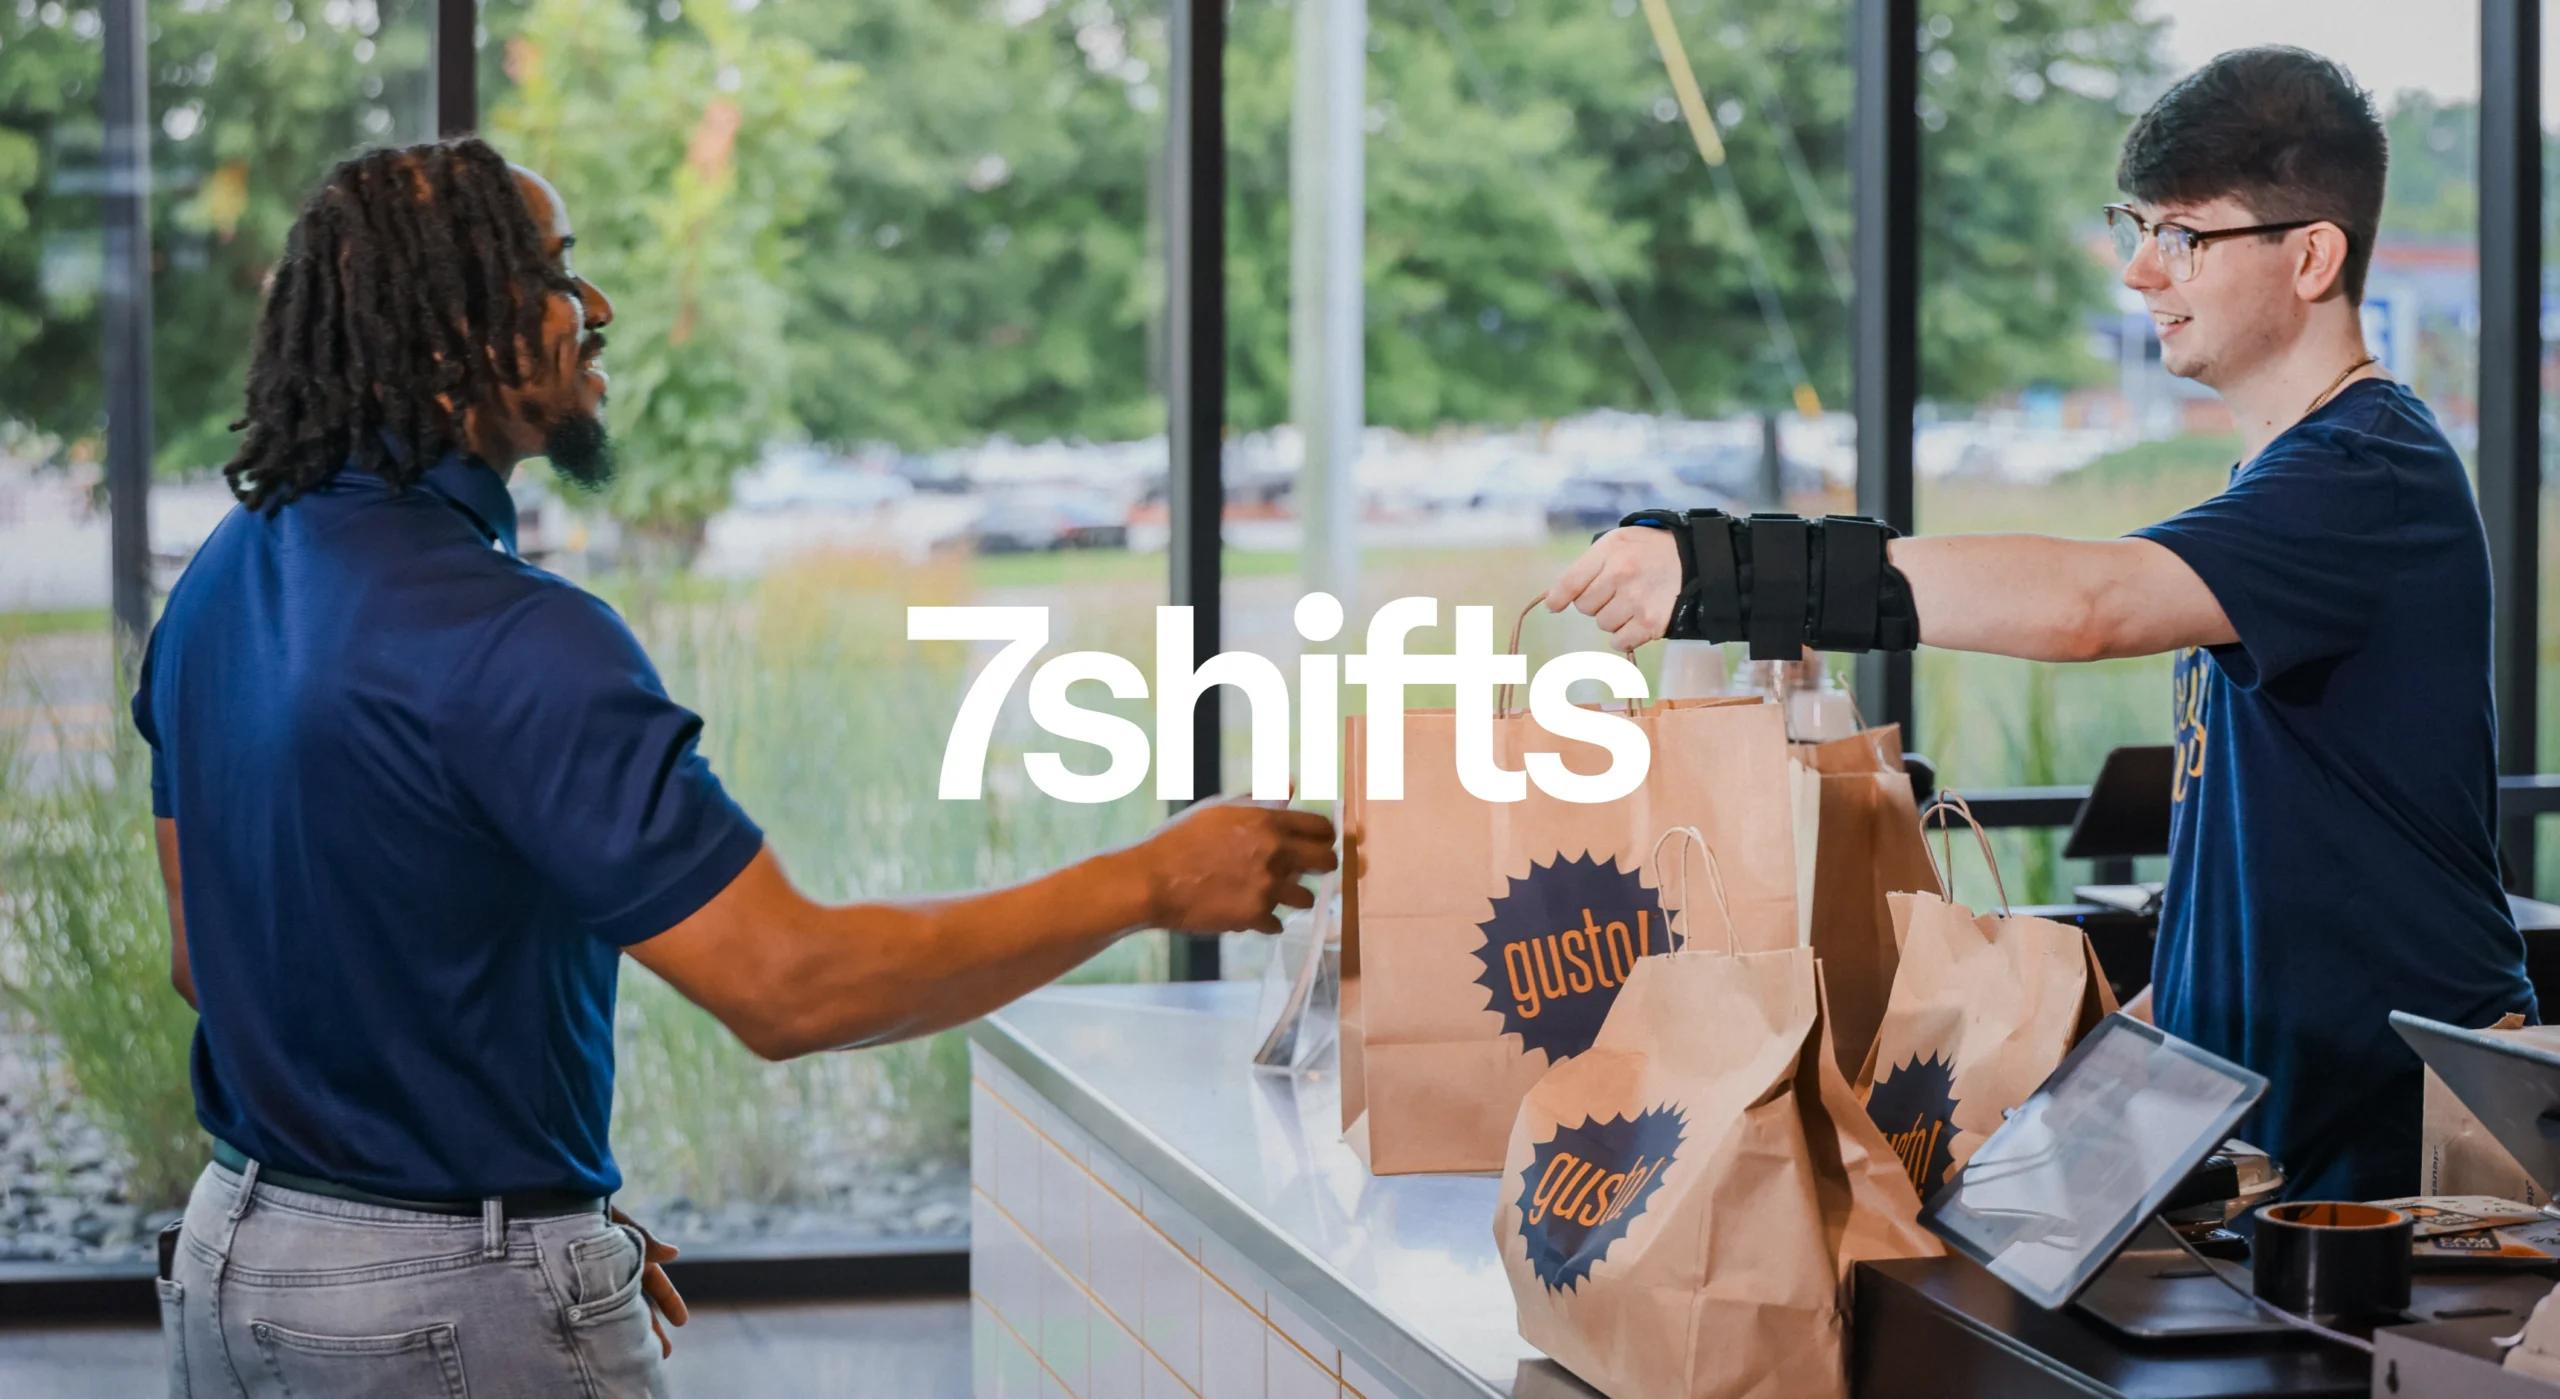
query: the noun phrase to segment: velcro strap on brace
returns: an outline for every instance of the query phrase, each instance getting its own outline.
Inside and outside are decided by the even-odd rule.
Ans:
[[[1821,537],[1822,564],[1809,629],[1809,643],[1825,651],[1865,652],[1876,640],[1879,595],[1886,566],[1886,543],[1892,532],[1879,522],[1859,517],[1829,516],[1815,526]]]
[[[1808,521],[1793,515],[1755,515],[1748,520],[1750,573],[1744,590],[1748,599],[1745,621],[1750,659],[1797,661],[1804,650],[1811,583],[1812,530]]]
[[[1742,565],[1736,538],[1741,523],[1719,510],[1690,511],[1687,521],[1692,550],[1689,577],[1692,581],[1691,609],[1696,629],[1695,639],[1722,642],[1742,639],[1745,635],[1742,590]]]

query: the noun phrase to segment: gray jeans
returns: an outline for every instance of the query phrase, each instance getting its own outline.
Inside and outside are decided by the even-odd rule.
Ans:
[[[514,1399],[518,1396],[663,1399],[667,1387],[643,1289],[638,1233],[597,1213],[509,1221],[493,1206],[477,1219],[385,1208],[261,1184],[256,1166],[238,1174],[217,1165],[207,1167],[192,1192],[169,1277],[158,1282],[171,1399],[330,1399],[379,1395],[386,1399]]]

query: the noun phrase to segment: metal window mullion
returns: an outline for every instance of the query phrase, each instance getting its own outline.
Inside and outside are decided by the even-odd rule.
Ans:
[[[2540,0],[2481,0],[2478,213],[2481,318],[2478,351],[2479,399],[2477,466],[2480,509],[2489,534],[2495,604],[2494,671],[2499,723],[2499,771],[2508,775],[2537,771],[2539,520],[2541,506],[2540,365],[2542,163],[2539,108]],[[2510,815],[2502,824],[2501,838],[2519,893],[2533,888],[2534,832],[2531,819]]]
[[[152,378],[153,316],[148,28],[145,0],[103,0],[101,11],[103,51],[101,76],[103,285],[102,328],[107,441],[105,475],[109,504],[111,606],[119,648],[125,660],[138,656],[149,627],[152,584],[148,516],[154,438]]]
[[[1225,200],[1223,92],[1225,0],[1173,0],[1170,27],[1171,69],[1166,150],[1167,362],[1166,385],[1169,419],[1170,601],[1192,609],[1194,656],[1205,660],[1222,649],[1222,443],[1225,378]],[[1221,787],[1222,686],[1205,689],[1195,710],[1192,752],[1159,754],[1159,762],[1189,762],[1196,794],[1213,794]],[[1221,971],[1216,939],[1175,937],[1169,973],[1176,980],[1215,980]]]
[[[439,139],[474,133],[478,122],[477,59],[476,41],[478,0],[435,0],[433,40],[431,46],[433,71],[434,129]]]
[[[1853,185],[1855,201],[1852,398],[1856,422],[1857,497],[1859,510],[1908,534],[1914,527],[1913,431],[1919,384],[1918,326],[1920,261],[1918,212],[1920,191],[1917,40],[1919,0],[1856,0],[1852,49],[1857,87],[1852,114]],[[1865,712],[1877,722],[1902,724],[1906,746],[1916,747],[1910,653],[1861,656],[1857,683]]]

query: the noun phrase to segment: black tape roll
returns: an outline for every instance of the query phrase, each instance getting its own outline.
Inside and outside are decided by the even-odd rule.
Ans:
[[[2411,1296],[2412,1220],[2406,1213],[2378,1206],[2339,1202],[2291,1202],[2264,1206],[2257,1211],[2253,1253],[2255,1294],[2272,1305],[2323,1322],[2348,1322],[2393,1316],[2405,1312]]]

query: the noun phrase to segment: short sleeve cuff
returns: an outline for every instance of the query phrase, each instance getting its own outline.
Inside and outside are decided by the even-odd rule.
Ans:
[[[646,896],[606,916],[585,921],[585,931],[615,946],[626,948],[667,931],[692,916],[731,885],[765,846],[764,832],[743,811],[730,804],[727,830],[707,845],[689,866]]]
[[[2257,689],[2264,672],[2250,646],[2257,619],[2248,613],[2247,590],[2223,571],[2224,554],[2220,550],[2205,546],[2174,525],[2174,520],[2133,530],[2127,537],[2148,540],[2170,550],[2197,575],[2214,597],[2241,640],[2236,644],[2206,648],[2229,682],[2243,691]]]

